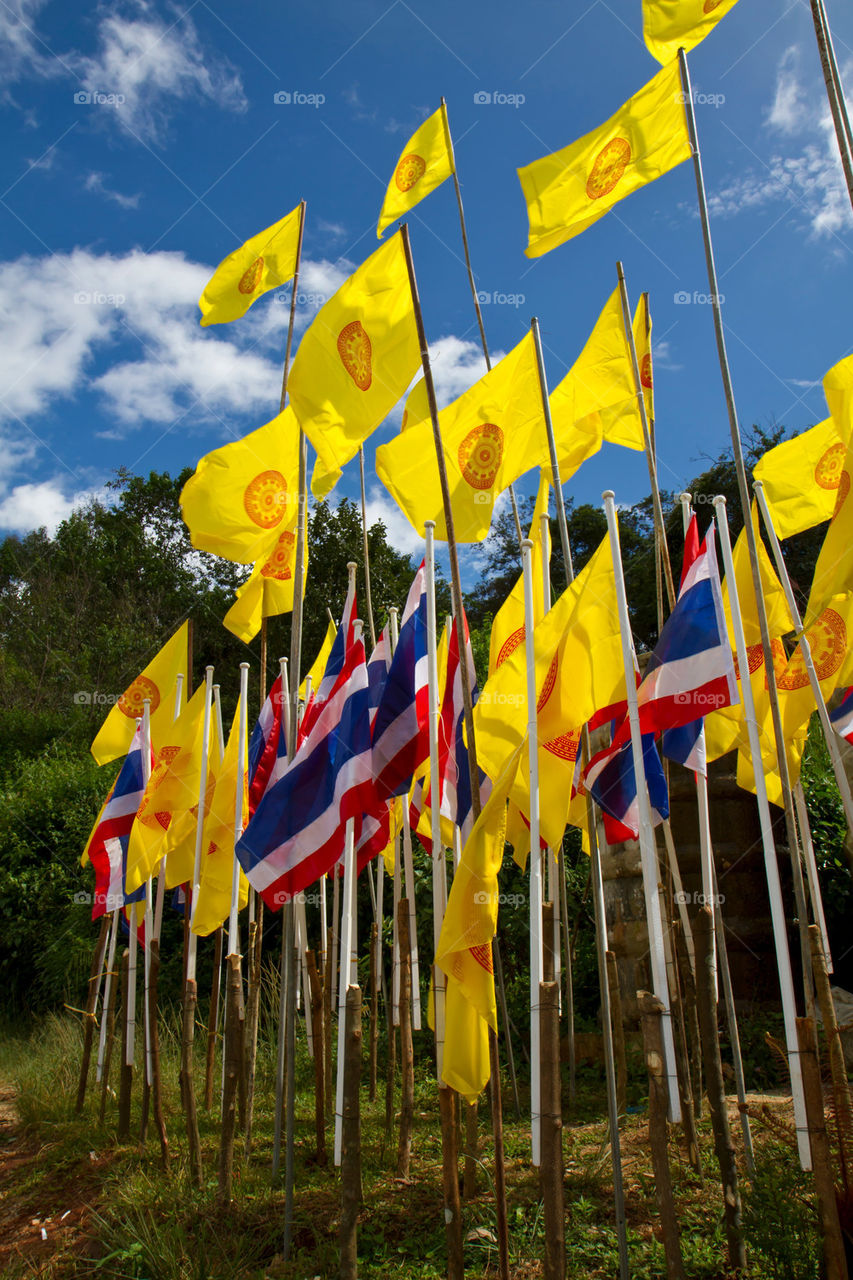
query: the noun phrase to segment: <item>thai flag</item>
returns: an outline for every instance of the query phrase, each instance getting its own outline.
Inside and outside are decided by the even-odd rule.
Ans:
[[[282,682],[280,674],[273,684],[263,706],[250,738],[248,751],[249,817],[253,814],[267,787],[277,757],[282,728]]]
[[[142,729],[139,725],[89,846],[89,856],[95,872],[95,890],[92,918],[96,919],[127,904],[141,901],[145,895],[144,885],[129,896],[126,891],[126,863],[130,832],[145,789],[143,776]]]
[[[676,605],[662,630],[637,693],[641,732],[656,734],[688,724],[722,707],[736,704],[739,700],[733,657],[725,623],[712,522],[695,557],[684,575]],[[614,745],[624,741],[631,735],[627,715],[614,733]]]
[[[320,688],[323,693],[317,716],[291,762],[287,763],[280,751],[268,788],[235,851],[249,880],[270,908],[276,909],[333,867],[343,852],[346,822],[352,817],[356,842],[360,839],[363,815],[380,812],[372,775],[367,668],[362,640],[347,644],[355,604],[354,593],[336,638],[329,664],[341,653],[344,661],[333,679],[328,667]]]
[[[367,665],[370,717],[371,729],[373,727],[387,680],[392,661],[390,631],[390,623],[386,623],[385,627],[381,633]]]
[[[367,664],[369,719],[372,734],[378,709],[391,665],[390,623],[386,623]],[[390,839],[390,819],[391,803],[389,799],[377,813],[365,815],[360,836],[356,846],[356,864],[358,873],[374,857],[386,848]]]
[[[311,731],[319,718],[325,702],[331,694],[343,668],[348,653],[354,642],[355,602],[355,590],[353,585],[348,591],[343,610],[342,616],[320,685],[312,693],[304,710],[297,734],[297,745],[301,744]]]
[[[464,734],[464,713],[461,664],[459,654],[458,631],[455,621],[450,630],[445,691],[439,719],[438,756],[440,787],[440,813],[460,828],[462,846],[466,841],[474,823],[471,779],[467,746]],[[466,657],[472,705],[476,703],[478,696],[477,679],[467,622],[463,615]],[[485,803],[491,791],[491,780],[480,770],[480,792],[481,808]]]
[[[704,717],[690,723],[664,732],[661,743],[661,753],[667,758],[703,775],[707,774],[707,765],[704,729]],[[687,574],[702,550],[698,534],[698,522],[694,513],[686,531],[680,588],[684,585]]]
[[[416,769],[429,754],[428,718],[429,710],[427,645],[427,610],[425,566],[422,562],[410,589],[402,620],[398,642],[381,696],[373,725],[373,755],[377,794],[385,800],[407,793]]]
[[[830,714],[830,720],[836,732],[847,741],[853,744],[853,685],[845,693],[841,702]]]
[[[629,739],[598,752],[590,761],[585,772],[586,787],[603,812],[606,838],[610,845],[639,837],[639,804],[631,741]],[[657,825],[669,816],[669,801],[665,777],[653,734],[644,734],[642,739],[644,768],[652,813],[653,825]]]

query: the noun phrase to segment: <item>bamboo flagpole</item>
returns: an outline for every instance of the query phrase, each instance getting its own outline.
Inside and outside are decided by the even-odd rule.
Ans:
[[[345,1031],[347,993],[358,984],[352,982],[352,964],[357,953],[356,923],[355,916],[355,878],[354,819],[348,819],[346,824],[344,849],[343,914],[341,933],[341,962],[338,1009],[337,1067],[334,1144],[334,1165],[340,1168],[342,1155],[342,1132],[346,1036]]]
[[[773,555],[778,575],[783,589],[790,614],[795,626],[798,645],[805,666],[842,802],[849,831],[853,832],[853,797],[838,745],[838,739],[830,721],[829,714],[814,664],[809,642],[797,604],[779,540],[765,496],[762,481],[755,481],[753,487]]]
[[[531,1129],[532,1163],[538,1167],[541,1161],[542,1121],[541,1102],[540,986],[544,980],[544,964],[542,926],[543,903],[542,862],[540,843],[540,801],[538,775],[538,735],[535,654],[535,619],[532,570],[532,540],[526,539],[522,545],[525,623],[525,647],[527,690],[527,734],[528,738],[530,843],[529,866],[530,897],[529,912],[529,959],[531,1090]]]
[[[754,768],[756,791],[780,985],[798,1148],[802,1167],[807,1170],[812,1166],[796,1024],[796,1006],[779,872],[762,761],[757,722],[751,686],[748,679],[742,679],[741,684],[744,712]],[[740,672],[748,672],[749,667],[734,570],[724,496],[714,498],[726,577],[729,584],[729,599]]]
[[[681,1120],[673,1028],[667,979],[663,931],[658,890],[658,865],[648,792],[645,777],[642,740],[638,708],[633,647],[621,559],[614,492],[609,489],[602,495],[607,519],[617,594],[633,762],[639,809],[639,837],[644,894],[649,933],[651,972],[654,994],[661,1003],[661,1030],[669,1095],[670,1119],[674,1122]]]
[[[699,210],[718,356],[726,404],[740,503],[743,517],[765,669],[765,674],[776,746],[777,764],[784,803],[785,822],[797,913],[806,1008],[809,1013],[813,1010],[813,986],[811,978],[811,954],[807,931],[807,909],[785,741],[778,699],[778,692],[754,529],[734,393],[727,353],[708,210],[688,65],[683,47],[678,53],[685,117],[692,149]],[[761,756],[756,761],[756,768],[761,768]]]
[[[486,336],[480,301],[471,262],[467,229],[452,137],[450,130],[445,98],[441,96],[441,103],[447,148],[451,161],[451,166],[458,211],[465,264],[476,317],[479,334],[487,371],[491,370],[492,364]],[[520,550],[524,538],[513,484],[509,484],[508,488],[516,533]]]
[[[102,1078],[107,1039],[107,1033],[115,964],[115,957],[118,929],[118,909],[112,912],[107,954],[103,1001],[98,1050],[96,1062],[96,1083],[100,1083]]]
[[[809,0],[823,76],[842,166],[849,197],[853,205],[853,137],[842,83],[834,51],[834,47],[823,0]]]
[[[238,735],[238,759],[236,779],[234,829],[234,846],[238,843],[243,833],[244,817],[244,792],[247,742],[248,709],[247,705],[249,664],[243,661],[240,665],[240,681]],[[239,906],[239,887],[240,865],[235,853],[232,877],[231,900],[229,918],[227,959],[233,956],[240,956],[240,941],[238,920]]]
[[[421,309],[407,224],[401,226],[401,235],[407,266],[433,434],[447,536],[451,575],[451,587],[460,656],[466,653],[464,618],[458,555],[455,537],[453,514],[428,346]],[[490,1029],[489,1040],[490,1045],[492,1118],[495,1149],[495,1176],[499,1270],[501,1280],[509,1280],[509,1256],[499,1059],[496,1033]],[[478,780],[479,776],[471,690],[467,662],[460,663],[460,671],[471,786],[473,816],[476,822],[481,810]],[[448,1235],[461,1229],[461,1224],[454,1220],[452,1209],[445,1202],[445,1219]],[[449,1262],[457,1256],[454,1248],[449,1246]],[[496,949],[493,940],[493,957]]]
[[[399,941],[396,928],[396,908],[400,898],[407,898],[409,911],[409,937],[412,987],[411,996],[412,1025],[415,1030],[421,1030],[420,974],[417,935],[416,906],[412,838],[408,800],[405,795],[402,799],[402,842],[403,848],[402,869],[405,881],[405,893],[402,884],[395,883],[394,897],[395,917],[392,1008],[394,1012],[394,1026],[399,1025]],[[398,625],[398,610],[396,606],[389,608],[391,653],[395,652],[399,636]]]
[[[437,627],[435,589],[435,576],[434,521],[426,521],[424,530],[427,607],[427,653],[429,718],[429,755],[431,806],[433,918],[433,951],[437,950],[447,902],[447,888],[445,854],[441,832],[439,759],[439,679],[437,663]],[[445,1007],[446,977],[438,965],[432,965],[437,1078],[442,1081],[445,1031]]]
[[[275,1089],[274,1136],[272,1164],[272,1174],[276,1174],[279,1168],[283,1118],[285,1083],[285,1050],[286,1006],[286,985],[284,980],[286,964],[284,919],[282,915],[282,940],[279,976],[279,1013],[277,1043]],[[281,732],[285,734],[285,741],[290,744],[291,738],[290,728],[292,712],[289,683],[287,658],[282,657],[279,661],[279,665],[282,684],[282,719]]]

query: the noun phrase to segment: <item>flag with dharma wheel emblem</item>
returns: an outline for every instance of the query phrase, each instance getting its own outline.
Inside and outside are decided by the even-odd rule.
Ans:
[[[278,470],[267,470],[261,472],[252,479],[246,487],[243,497],[243,506],[250,520],[260,528],[265,530],[274,528],[281,523],[287,511],[288,503],[288,494],[287,483],[283,475]]]
[[[294,277],[299,249],[303,206],[301,205],[279,221],[252,237],[223,260],[206,286],[199,300],[202,327],[238,319],[266,292],[289,282]]]
[[[144,715],[144,701],[149,700],[149,714],[153,715],[158,709],[161,699],[160,692],[154,681],[143,675],[139,675],[118,700],[118,707],[123,714],[133,720]]]
[[[377,227],[379,239],[390,224],[403,216],[422,199],[429,194],[454,172],[452,149],[445,107],[443,105],[419,127],[406,144],[395,167],[387,189]]]
[[[394,180],[399,190],[404,193],[410,192],[426,171],[426,161],[420,156],[410,152],[402,157],[396,168]]]
[[[458,454],[459,467],[464,478],[474,489],[483,490],[492,488],[503,457],[503,433],[499,427],[492,423],[485,423],[470,431],[459,447]]]

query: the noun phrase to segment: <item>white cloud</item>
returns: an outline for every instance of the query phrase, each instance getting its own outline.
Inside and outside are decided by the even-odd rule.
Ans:
[[[35,25],[38,12],[44,5],[45,0],[4,0],[0,7],[0,77],[4,84],[8,84],[33,71],[45,75],[62,71],[61,65],[50,58],[50,52],[36,36]],[[1,97],[8,100],[8,94],[5,90]]]
[[[775,96],[767,117],[767,125],[783,133],[792,134],[800,131],[804,114],[808,114],[809,110],[806,97],[799,78],[799,63],[800,51],[795,45],[786,50],[778,66]]]
[[[157,18],[143,2],[134,6],[134,14],[106,12],[99,26],[99,47],[94,55],[68,55],[80,77],[83,90],[91,94],[118,95],[119,106],[104,105],[97,110],[113,113],[116,123],[145,140],[156,142],[161,138],[167,123],[169,102],[176,99],[207,99],[226,109],[244,111],[247,105],[239,73],[223,59],[203,48],[191,19],[185,15],[172,24]]]
[[[84,186],[86,190],[102,196],[114,202],[123,208],[137,208],[140,200],[140,194],[129,195],[113,190],[105,185],[103,173],[93,172],[87,176]]]
[[[366,512],[368,528],[380,520],[385,527],[388,542],[396,551],[409,555],[422,555],[424,548],[423,537],[416,532],[408,520],[390,496],[378,486],[372,486],[368,492],[366,504]]]
[[[66,497],[60,484],[56,479],[39,483],[26,483],[14,487],[0,503],[0,527],[20,534],[44,527],[51,536],[62,521],[68,518],[73,511],[94,498],[101,498],[105,495],[103,490],[90,490],[77,492],[72,497]]]
[[[479,343],[447,335],[430,344],[430,360],[436,392],[438,407],[443,408],[463,393],[486,373],[486,363]],[[491,356],[493,365],[502,358],[504,352],[494,352]]]

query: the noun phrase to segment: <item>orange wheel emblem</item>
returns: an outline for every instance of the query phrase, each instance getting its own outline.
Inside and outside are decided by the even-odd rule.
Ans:
[[[568,733],[564,734],[544,743],[545,749],[561,759],[571,762],[576,761],[581,732],[573,730]]]
[[[150,704],[150,715],[156,711],[160,702],[160,693],[153,681],[144,676],[138,676],[131,685],[121,696],[118,702],[119,709],[129,718],[134,719],[142,716],[144,712],[143,701],[148,698]]]
[[[555,653],[547,673],[537,701],[537,713],[541,712],[547,703],[555,687],[558,667],[558,655]]]
[[[619,137],[607,143],[595,159],[586,184],[586,191],[590,201],[601,198],[612,192],[621,179],[631,159],[631,146],[627,139]]]
[[[295,542],[295,535],[290,532],[284,532],[280,537],[272,554],[261,569],[261,576],[282,581],[286,581],[292,578],[291,564]]]
[[[755,645],[747,646],[747,653],[749,674],[751,675],[763,665],[763,646],[759,643]],[[733,658],[736,677],[740,681],[740,674],[737,654],[733,652]]]
[[[506,639],[500,649],[497,657],[496,668],[501,666],[524,641],[526,636],[526,630],[524,624]]]
[[[250,295],[255,292],[260,283],[264,267],[264,261],[263,257],[258,257],[249,267],[244,273],[238,283],[238,289],[241,294]]]
[[[806,635],[818,680],[823,681],[836,673],[844,660],[847,648],[847,635],[844,620],[835,610],[827,607],[807,630]],[[788,691],[799,689],[808,685],[809,681],[804,661],[798,647],[778,680],[779,688]]]
[[[815,467],[815,480],[819,487],[829,490],[837,489],[840,483],[847,451],[845,446],[842,442],[838,442],[825,451]]]
[[[494,482],[503,456],[503,431],[493,423],[486,423],[471,430],[466,436],[459,447],[458,460],[463,477],[472,487],[478,490],[490,489]]]
[[[399,190],[404,193],[409,191],[422,177],[426,169],[426,163],[423,158],[415,153],[408,153],[402,157],[397,166],[394,177],[395,183]]]
[[[288,505],[287,484],[282,474],[274,470],[268,470],[257,474],[244,490],[244,509],[253,523],[264,529],[270,529],[279,524],[284,517]]]
[[[356,320],[344,326],[337,339],[337,346],[340,357],[347,371],[359,389],[366,392],[372,384],[372,349],[370,339],[360,322]]]
[[[722,0],[704,0],[703,9],[703,13],[707,15],[713,12],[722,2]]]
[[[838,515],[850,491],[851,483],[849,474],[846,469],[841,472],[836,500],[831,519],[834,521]]]
[[[648,389],[652,389],[653,385],[652,378],[652,372],[651,355],[647,352],[642,358],[640,366],[640,377],[641,385]]]

